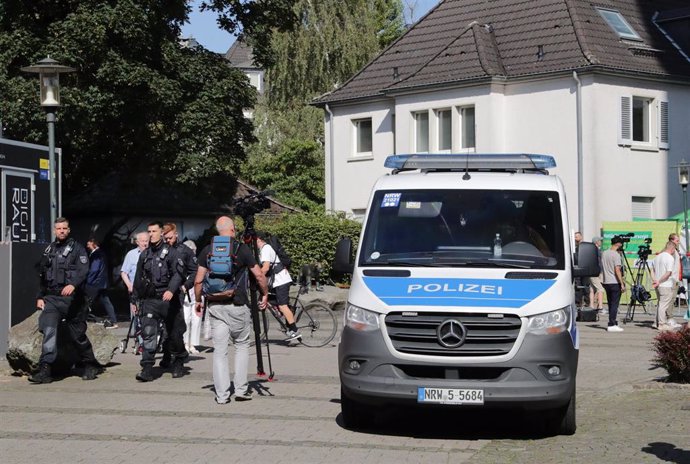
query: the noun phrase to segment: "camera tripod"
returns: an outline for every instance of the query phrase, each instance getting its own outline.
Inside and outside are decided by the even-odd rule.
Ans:
[[[639,259],[634,277],[633,284],[631,288],[631,294],[626,314],[623,320],[624,323],[631,322],[633,321],[635,314],[635,310],[638,305],[641,306],[645,314],[649,314],[645,303],[650,300],[651,296],[642,284],[645,270],[651,274],[651,270],[648,263],[647,255],[642,255]],[[630,275],[634,276],[630,265],[623,251],[623,254],[624,261]]]

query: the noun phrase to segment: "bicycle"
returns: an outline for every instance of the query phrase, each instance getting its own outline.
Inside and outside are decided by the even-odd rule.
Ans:
[[[327,305],[322,303],[310,302],[305,306],[299,299],[301,295],[308,293],[309,289],[308,286],[303,284],[300,287],[297,294],[288,305],[295,317],[296,324],[302,336],[299,340],[302,344],[308,347],[323,347],[335,338],[338,327],[336,315]],[[279,309],[275,301],[269,298],[269,304],[267,309],[274,318],[279,323],[281,332],[286,333],[288,329],[286,323],[285,318]],[[266,327],[263,335],[268,341],[268,333],[269,327]]]

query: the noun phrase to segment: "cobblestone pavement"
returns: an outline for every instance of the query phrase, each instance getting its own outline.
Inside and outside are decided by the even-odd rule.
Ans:
[[[470,416],[438,411],[394,411],[383,417],[376,429],[362,433],[345,430],[341,423],[335,345],[315,349],[278,343],[270,347],[276,376],[274,382],[252,377],[253,401],[218,405],[213,401],[210,351],[190,357],[188,376],[173,380],[167,371],[152,383],[140,384],[133,379],[138,369],[138,356],[117,353],[106,372],[90,383],[73,376],[47,385],[30,385],[24,377],[10,376],[5,362],[0,363],[0,458],[2,463],[69,462],[223,463],[231,461],[284,463],[351,462],[403,463],[592,462],[620,463],[661,462],[690,463],[690,388],[664,386],[654,379],[664,373],[650,369],[651,316],[642,314],[620,334],[608,334],[598,322],[581,324],[581,349],[578,382],[578,433],[571,437],[538,438],[526,426],[539,418],[512,418],[483,414]],[[253,368],[257,360],[253,355],[250,361]]]

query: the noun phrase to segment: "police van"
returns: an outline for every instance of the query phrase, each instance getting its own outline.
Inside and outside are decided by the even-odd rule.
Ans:
[[[355,428],[371,425],[379,406],[412,405],[456,408],[515,409],[537,412],[551,434],[573,434],[576,429],[575,402],[579,343],[573,285],[574,278],[599,274],[595,245],[587,243],[580,244],[578,256],[574,256],[563,184],[547,171],[556,166],[553,156],[524,154],[444,155],[399,155],[387,157],[385,166],[393,172],[379,179],[373,188],[356,256],[352,259],[352,242],[346,238],[337,244],[335,269],[353,273],[339,351],[342,417],[346,427]]]

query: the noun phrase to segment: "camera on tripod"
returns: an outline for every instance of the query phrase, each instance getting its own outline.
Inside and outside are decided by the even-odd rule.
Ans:
[[[640,260],[646,261],[647,259],[651,253],[651,249],[650,244],[652,243],[652,239],[651,238],[647,238],[645,239],[644,240],[644,244],[638,246],[638,251],[637,253]]]
[[[612,243],[620,243],[624,244],[630,242],[630,238],[635,236],[636,235],[632,232],[628,233],[615,235],[612,239]]]
[[[270,201],[267,196],[272,193],[268,191],[263,192],[259,192],[236,199],[233,203],[233,210],[235,214],[241,217],[246,221],[247,219],[264,210],[270,208]]]

